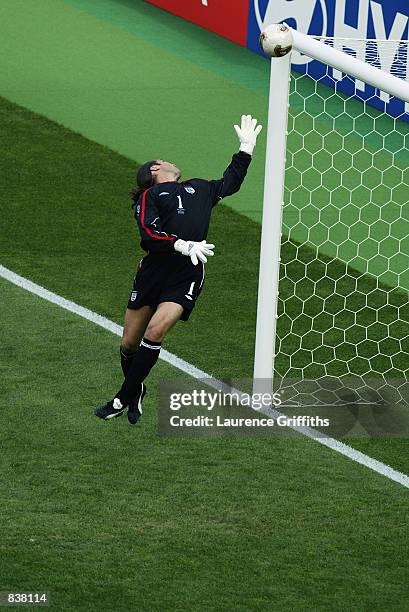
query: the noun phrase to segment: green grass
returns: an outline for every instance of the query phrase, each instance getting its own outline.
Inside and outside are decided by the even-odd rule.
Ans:
[[[96,145],[37,116],[35,120],[36,137],[33,142],[33,115],[18,107],[3,101],[0,112],[4,133],[9,133],[13,144],[0,163],[6,180],[3,189],[4,222],[8,221],[8,230],[2,246],[3,263],[57,292],[120,322],[140,252],[137,245],[137,234],[127,194],[134,181],[135,164],[105,148]],[[327,373],[332,375],[353,374],[361,375],[370,369],[369,359],[378,355],[371,342],[383,342],[393,357],[388,357],[384,370],[391,369],[390,378],[403,378],[405,369],[406,346],[393,350],[395,345],[405,334],[404,329],[409,319],[407,295],[378,284],[374,278],[360,275],[337,260],[317,254],[312,245],[299,247],[295,241],[284,241],[282,257],[282,293],[287,299],[280,304],[279,337],[281,342],[277,370],[282,375],[297,378],[303,370],[306,378],[322,375],[328,362],[334,360]],[[210,238],[217,246],[217,255],[209,264],[205,291],[202,297],[196,325],[178,326],[168,341],[168,347],[206,371],[221,377],[247,377],[251,376],[256,305],[259,238],[259,225],[222,206],[215,209]],[[358,332],[360,345],[351,369],[346,369],[345,351],[358,342]],[[209,335],[219,350],[198,355],[197,344],[207,344]],[[325,333],[326,354],[314,356],[311,351],[321,346],[315,332]],[[382,311],[368,308],[365,293],[369,295],[369,305],[378,304]],[[343,298],[347,295],[347,310],[340,310]],[[371,323],[368,340],[361,335]],[[234,355],[235,372],[231,372],[231,355]],[[315,288],[316,297],[306,302]],[[327,275],[328,264],[331,269],[331,280]],[[336,280],[339,295],[334,294]]]
[[[351,268],[378,278],[383,285],[409,290],[409,276],[407,254],[409,246],[409,216],[407,198],[409,183],[409,129],[407,123],[397,120],[354,99],[337,93],[307,77],[293,74],[291,91],[284,222],[283,232],[291,239],[317,247],[321,253],[348,263]]]
[[[333,376],[350,378],[366,375],[373,378],[380,376],[403,383],[408,375],[409,338],[406,332],[409,321],[409,307],[408,294],[402,290],[382,284],[377,277],[363,274],[339,260],[327,257],[308,245],[300,245],[286,239],[282,246],[280,293],[282,297],[279,304],[277,372],[283,377],[301,378],[314,380],[324,376]],[[398,394],[395,401],[402,399]]]
[[[2,380],[2,407],[0,422],[2,437],[0,500],[3,518],[0,529],[2,565],[1,590],[49,590],[53,609],[58,610],[250,610],[365,610],[404,609],[408,560],[403,553],[408,543],[408,498],[406,490],[306,439],[176,440],[159,438],[156,433],[156,391],[159,380],[181,375],[161,361],[151,376],[143,421],[133,429],[124,418],[106,424],[92,417],[92,407],[105,399],[107,390],[119,384],[119,364],[112,361],[117,354],[118,339],[102,329],[1,280],[0,286],[4,307],[2,313],[2,348],[8,358]]]
[[[141,0],[44,0],[28,4],[26,0],[3,0],[0,7],[2,34],[0,41],[0,78],[2,95],[134,160],[144,161],[159,156],[174,159],[187,176],[200,174],[210,177],[220,171],[237,142],[232,126],[243,112],[251,112],[266,127],[269,84],[269,62],[264,58]],[[318,85],[318,96],[314,95],[315,83],[297,75],[297,93],[291,99],[292,109],[299,111],[304,108],[304,99],[308,96],[308,111],[317,121],[317,133],[327,134],[331,129],[333,115],[338,114],[337,129],[357,146],[359,138],[350,131],[352,118],[362,115],[362,103],[349,99],[346,109],[340,108],[340,96],[334,96],[330,88]],[[396,157],[408,168],[407,126],[401,121],[390,138],[391,120],[381,113],[369,108],[377,132],[370,132],[368,120],[360,116],[356,131],[365,135],[365,141],[376,153],[380,168],[387,164],[399,141],[404,141]],[[240,193],[229,203],[238,211],[257,221],[261,219],[266,129],[260,135],[251,175],[247,179],[246,192]],[[290,135],[289,150],[297,152],[312,116],[299,118],[300,133]],[[301,188],[294,200],[296,214],[307,198]],[[314,197],[320,207],[328,200],[328,194],[317,191]],[[294,240],[303,240],[306,231],[293,226]],[[321,245],[321,252],[334,257],[332,243]],[[306,149],[317,147],[312,131],[305,142]],[[358,208],[363,207],[366,194],[355,193]],[[339,139],[331,134],[328,139],[336,153]],[[322,233],[312,233],[313,244],[322,244]],[[338,203],[345,200],[343,189],[337,188]],[[346,169],[344,160],[336,159],[338,169]],[[330,96],[325,110],[323,101]],[[287,181],[290,188],[298,183]],[[398,190],[404,195],[406,186]],[[375,259],[371,267],[380,262]]]
[[[0,497],[4,516],[1,527],[1,589],[49,589],[56,610],[329,610],[402,610],[406,604],[408,495],[404,488],[306,439],[172,440],[156,436],[156,394],[159,380],[181,375],[161,361],[151,376],[143,423],[132,429],[124,418],[108,424],[95,420],[91,409],[107,398],[119,383],[118,338],[1,280],[3,370],[1,382],[2,482]],[[4,182],[0,198],[2,231],[1,264],[121,324],[134,269],[140,253],[127,195],[134,178],[135,163],[2,99],[0,103],[0,122],[5,145],[0,167]],[[189,324],[179,324],[166,341],[165,347],[217,377],[249,377],[252,365],[260,226],[221,205],[215,211],[210,237],[217,244],[217,255],[209,264],[205,291]],[[407,473],[407,440],[361,440],[353,445]]]
[[[341,95],[305,76],[294,74],[291,87],[283,233],[282,253],[276,370],[284,378],[316,379],[323,376],[341,377],[350,381],[360,378],[366,381],[383,376],[397,387],[390,396],[391,401],[409,400],[403,386],[409,377],[409,337],[407,332],[409,320],[409,270],[407,253],[409,248],[409,217],[407,195],[409,186],[408,125],[348,97]]]
[[[268,90],[269,64],[261,57],[141,0],[67,0],[43,0],[29,3],[25,0],[2,0],[0,7],[2,34],[0,38],[0,95],[49,118],[135,161],[145,161],[159,157],[173,160],[183,171],[185,177],[201,175],[212,178],[221,171],[237,144],[237,138],[233,127],[243,113],[251,113],[263,122],[267,111],[266,99],[262,92]],[[262,182],[257,178],[263,174],[264,159],[262,153],[253,160],[257,173],[247,182],[247,194],[238,194],[233,203],[243,212],[259,220],[262,200]],[[264,150],[265,132],[260,137],[260,151]]]
[[[4,136],[8,135],[10,146],[0,162],[0,169],[5,179],[1,197],[2,221],[7,228],[2,243],[2,263],[54,291],[121,323],[136,267],[142,254],[139,245],[139,237],[128,193],[135,180],[135,163],[25,110],[3,100],[0,106],[0,120]],[[194,325],[179,325],[167,342],[167,347],[209,372],[228,377],[232,375],[230,357],[236,354],[235,375],[248,376],[252,366],[252,350],[255,316],[259,234],[259,225],[249,221],[225,207],[216,207],[209,237],[217,246],[217,256],[209,263],[206,284],[199,309],[193,316]],[[210,334],[218,350],[208,354],[198,354],[197,346],[208,341]],[[232,315],[237,324],[236,333],[225,333],[232,328]],[[236,259],[243,248],[243,239],[247,256]]]

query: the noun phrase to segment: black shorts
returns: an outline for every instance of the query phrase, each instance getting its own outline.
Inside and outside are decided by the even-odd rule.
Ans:
[[[204,263],[199,262],[197,266],[193,265],[189,257],[177,253],[165,256],[149,254],[143,258],[138,266],[128,304],[128,309],[138,309],[143,306],[151,306],[155,311],[159,303],[166,302],[173,302],[181,305],[184,309],[181,319],[187,321],[203,288],[205,273]]]

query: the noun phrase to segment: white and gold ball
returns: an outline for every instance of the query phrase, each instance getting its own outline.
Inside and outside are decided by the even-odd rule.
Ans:
[[[260,35],[260,46],[265,54],[271,57],[282,57],[288,54],[292,50],[293,38],[291,30],[286,24],[272,24],[263,29]]]

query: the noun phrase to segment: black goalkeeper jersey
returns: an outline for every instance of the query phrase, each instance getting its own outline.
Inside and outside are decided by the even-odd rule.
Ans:
[[[251,156],[243,152],[239,152],[233,155],[231,162],[225,171],[222,178],[218,180],[205,180],[196,178],[181,182],[169,182],[157,184],[142,193],[137,202],[135,214],[141,237],[141,247],[148,253],[174,253],[174,244],[177,239],[196,241],[201,241],[207,238],[212,208],[222,199],[239,191],[251,161]]]

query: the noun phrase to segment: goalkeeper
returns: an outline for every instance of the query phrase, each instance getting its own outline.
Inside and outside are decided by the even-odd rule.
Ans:
[[[141,238],[141,246],[147,253],[139,264],[127,307],[120,353],[124,382],[112,400],[95,411],[96,416],[105,420],[120,416],[128,407],[128,421],[134,425],[142,413],[142,403],[146,390],[144,381],[159,357],[162,342],[170,329],[180,320],[187,321],[203,288],[206,258],[213,255],[214,245],[206,242],[212,209],[224,197],[234,194],[239,190],[247,172],[257,137],[263,127],[249,115],[242,115],[241,126],[234,126],[240,142],[240,151],[234,155],[222,178],[218,180],[193,179],[179,182],[181,172],[174,164],[161,160],[149,161],[139,168],[137,175],[137,187],[132,193],[136,218]]]

